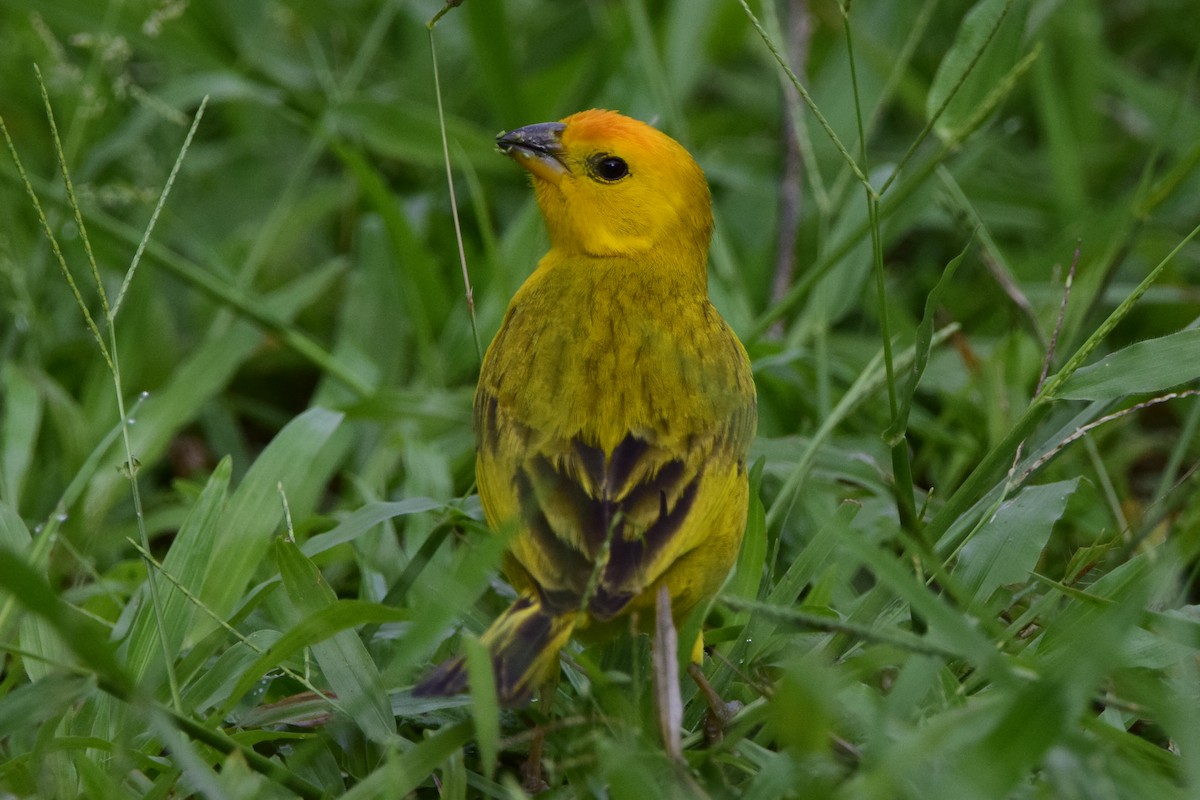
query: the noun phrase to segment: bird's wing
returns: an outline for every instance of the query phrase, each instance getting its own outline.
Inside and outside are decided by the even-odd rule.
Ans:
[[[512,548],[513,557],[550,606],[565,611],[583,610],[602,621],[616,616],[682,556],[713,537],[737,544],[744,520],[746,452],[755,427],[753,388],[736,387],[736,402],[720,417],[686,438],[674,435],[669,443],[649,429],[628,433],[609,453],[581,438],[547,438],[519,424],[481,383],[475,405],[478,445],[477,475],[488,518],[495,526],[516,519],[519,529]],[[725,505],[743,508],[742,517],[721,511]],[[733,496],[740,484],[742,497]],[[738,530],[715,530],[736,525]],[[738,382],[750,383],[748,374]]]

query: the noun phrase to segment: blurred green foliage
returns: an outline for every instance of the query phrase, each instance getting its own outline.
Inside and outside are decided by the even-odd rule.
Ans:
[[[701,700],[685,685],[685,766],[669,764],[656,734],[644,637],[572,651],[552,708],[494,717],[495,708],[413,699],[406,690],[431,661],[463,647],[454,631],[479,632],[507,599],[495,575],[503,539],[484,534],[474,493],[470,399],[478,363],[445,175],[427,21],[442,7],[436,1],[244,3],[237,0],[0,0],[0,115],[72,275],[66,280],[11,156],[0,157],[0,793],[19,797],[280,796],[515,796],[533,724],[544,723],[551,796],[677,796],[891,798],[1195,797],[1200,792],[1197,589],[1200,251],[1190,237],[1200,219],[1200,52],[1185,1],[861,0],[748,4],[879,198],[873,226],[864,188],[811,109],[801,102],[741,4],[730,0],[466,1],[433,30],[454,180],[480,338],[486,346],[511,296],[547,245],[525,177],[492,147],[496,131],[602,106],[654,121],[692,150],[711,181],[717,221],[709,288],[753,356],[760,406],[760,496],[737,574],[708,615],[713,684],[746,706],[718,744],[704,746]],[[208,104],[114,322],[119,385],[86,325],[70,283],[109,341],[101,290],[112,305],[203,97]],[[87,236],[69,206],[35,65],[40,69]],[[897,417],[888,392],[912,404],[897,449],[882,438]],[[927,297],[964,246],[967,254],[926,314]],[[129,409],[126,450],[114,384]],[[880,348],[892,341],[896,373],[889,379]],[[1035,400],[1048,350],[1050,389]]]

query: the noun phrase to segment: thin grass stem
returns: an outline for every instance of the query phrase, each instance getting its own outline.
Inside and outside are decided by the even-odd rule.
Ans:
[[[880,188],[879,194],[884,194],[901,171],[932,131],[937,123],[972,73],[1009,12],[1014,0],[1008,0],[979,48],[975,51],[963,72],[942,102],[930,117],[921,131],[898,162],[896,168]],[[969,126],[963,125],[964,129],[970,130]]]
[[[738,1],[753,26],[776,61],[787,76],[843,158],[859,180],[866,188],[868,192],[874,194],[874,190],[860,166],[846,148],[803,84],[792,70],[785,57],[768,34],[745,0]]]
[[[465,251],[455,191],[443,105],[437,57],[433,32],[433,26],[443,13],[451,7],[449,3],[428,25],[428,38],[433,69],[434,85],[442,148],[456,241],[460,264],[465,290],[465,296],[478,360],[482,364],[483,350],[479,334],[474,300]]]
[[[136,272],[161,212],[168,197],[208,104],[209,96],[205,95],[200,104],[185,138],[184,142],[169,174],[132,260],[113,303],[109,319],[110,327],[114,324],[129,286]]]

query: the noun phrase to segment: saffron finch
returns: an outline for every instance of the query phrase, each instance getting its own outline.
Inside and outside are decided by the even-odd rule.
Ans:
[[[612,111],[588,110],[555,122],[526,126],[497,136],[499,148],[528,171],[548,230],[551,248],[515,295],[483,362],[474,403],[478,488],[487,521],[495,530],[516,527],[505,569],[519,597],[482,635],[492,661],[499,701],[506,707],[523,705],[558,670],[558,653],[577,630],[602,628],[636,611],[653,621],[656,593],[665,585],[676,621],[717,592],[734,563],[744,532],[748,500],[747,451],[756,429],[756,396],[747,352],[708,298],[706,264],[712,229],[710,193],[703,172],[683,146],[651,126]],[[460,693],[467,685],[465,663],[458,657],[440,665],[413,690],[421,696]],[[702,641],[695,642],[693,662],[702,657]]]

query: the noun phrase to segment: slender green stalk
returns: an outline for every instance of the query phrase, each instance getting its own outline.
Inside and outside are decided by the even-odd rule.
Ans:
[[[845,161],[870,194],[875,193],[862,169],[846,148],[803,84],[792,70],[784,55],[772,40],[745,0],[738,0],[746,15],[774,58],[798,92]]]
[[[800,456],[785,479],[766,515],[766,528],[771,531],[789,515],[799,495],[799,491],[815,462],[817,451],[828,439],[836,428],[849,414],[860,403],[880,388],[885,379],[882,373],[882,352],[877,352],[829,414],[822,418],[820,426],[812,435]],[[932,347],[940,344],[960,329],[954,324],[937,331],[932,338]],[[902,369],[915,357],[915,350],[909,347],[896,361]]]
[[[880,188],[879,193],[884,194],[920,146],[930,134],[938,121],[961,89],[995,36],[1013,4],[1014,0],[1007,0],[1004,7],[978,49],[974,52],[970,61],[943,101],[930,117],[926,124],[897,164],[896,168]],[[985,102],[982,107],[988,107]],[[963,126],[969,131],[969,126]]]
[[[0,130],[3,134],[16,168],[19,180],[26,190],[54,256],[80,310],[89,331],[96,342],[106,363],[111,370],[113,366],[111,357],[102,335],[90,311],[68,266],[57,238],[51,226],[30,178],[25,171],[7,127],[0,116]]]
[[[434,85],[444,162],[459,259],[465,290],[465,297],[478,359],[481,364],[483,358],[483,350],[479,334],[472,288],[469,275],[454,185],[444,113],[433,27],[437,20],[449,7],[449,3],[430,23],[427,31],[433,70]]]
[[[732,610],[752,612],[777,624],[799,631],[814,630],[848,635],[860,641],[884,643],[911,652],[938,656],[955,660],[963,660],[967,658],[964,653],[941,646],[926,637],[921,637],[900,629],[884,629],[867,626],[824,615],[820,615],[789,607],[784,607],[723,595],[718,601]]]
[[[895,421],[899,409],[898,404],[890,322],[883,259],[882,237],[879,215],[879,195],[871,190],[868,184],[865,193],[871,239],[871,250],[882,342],[883,361],[890,415]],[[904,431],[900,431],[900,439],[891,445],[891,457],[893,469],[893,488],[899,517],[905,529],[916,530],[917,524],[914,489],[907,439]],[[863,119],[852,28],[850,22],[849,3],[842,8],[843,29],[846,43],[859,144],[859,162],[864,170],[870,172],[867,148],[867,133]]]
[[[446,0],[444,6],[426,23],[426,27],[431,30],[436,26],[442,17],[452,9],[461,6],[465,0]]]
[[[1200,232],[1199,222],[1146,276],[1096,329],[1056,374],[1049,379],[1034,399],[1034,403],[1054,399],[1060,389],[1070,376],[1079,369],[1095,349],[1130,312],[1145,293],[1161,276],[1167,266]]]
[[[129,480],[137,527],[144,550],[149,551],[149,542],[138,478],[138,463],[133,451],[130,433],[131,420],[126,411],[115,324],[116,305],[110,305],[71,178],[52,108],[40,71],[35,69],[68,200],[78,227],[105,316],[110,348],[108,362],[112,376],[121,434],[126,456],[125,473]],[[161,597],[154,572],[148,568],[147,580],[151,603],[157,622],[156,629],[160,640],[165,668],[175,710],[182,713],[184,706],[168,643]],[[166,200],[172,182],[169,178],[138,251],[127,273],[122,292],[135,271],[144,243],[148,240],[159,209]],[[173,178],[183,157],[182,151],[170,176]],[[191,137],[190,132],[184,146],[184,152]]]
[[[136,272],[166,200],[171,190],[208,104],[209,96],[205,94],[188,130],[183,144],[166,181],[129,267],[121,285],[109,316],[109,325],[112,326],[120,309],[129,286]]]
[[[225,755],[236,753],[255,771],[286,788],[306,800],[321,800],[327,796],[321,789],[275,761],[259,754],[253,748],[242,745],[222,731],[211,728],[202,723],[180,713],[160,708],[160,712],[165,714],[170,724],[192,739],[202,743]]]
[[[871,223],[869,218],[850,231],[843,238],[823,252],[819,261],[806,270],[803,275],[778,302],[766,309],[750,328],[748,338],[754,339],[762,336],[774,322],[793,310],[803,301],[822,278],[826,275],[870,233]],[[899,185],[882,200],[878,216],[880,222],[888,218],[916,193],[934,173],[937,167],[950,154],[951,146],[945,146],[908,175],[907,179]]]
[[[154,241],[147,241],[144,254],[175,277],[277,337],[282,344],[340,382],[363,400],[375,394],[373,387],[335,357],[319,343],[275,314],[261,297],[249,295],[241,288],[222,280],[192,261]],[[0,169],[0,176],[24,185],[42,222],[44,231],[49,229],[38,197],[43,196],[60,205],[67,205],[67,199],[54,191],[48,182],[27,174],[18,162],[15,175],[6,169]],[[83,219],[91,226],[130,246],[137,246],[143,239],[141,232],[98,210],[90,209],[83,212]],[[75,293],[86,322],[90,316],[59,251],[56,239],[51,244],[69,285]],[[107,354],[107,349],[94,322],[89,322],[89,329]],[[15,151],[1,118],[0,123],[15,159]]]

